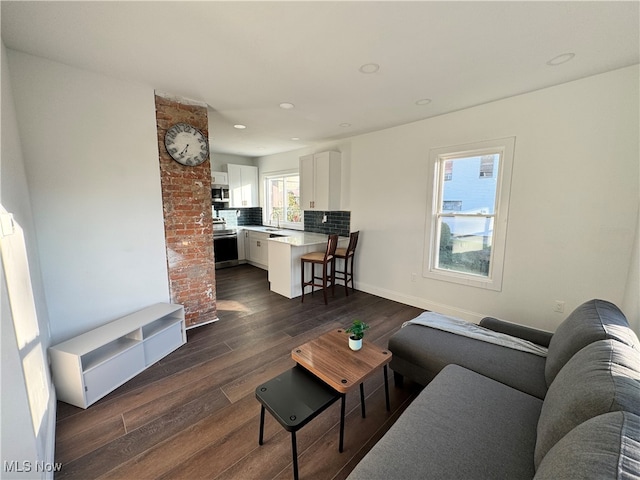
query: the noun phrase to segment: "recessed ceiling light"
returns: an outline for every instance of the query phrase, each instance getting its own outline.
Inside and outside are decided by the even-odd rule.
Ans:
[[[352,125],[349,123],[341,123],[339,126],[344,128],[349,127]]]
[[[375,63],[366,63],[368,64],[363,64],[359,69],[360,72],[364,74],[371,74],[375,73],[380,69],[380,65]]]
[[[426,105],[432,102],[432,100],[428,98],[424,98],[416,101],[415,104],[421,106]]]
[[[298,137],[291,137],[291,140],[296,141],[300,140],[300,138]]]
[[[571,60],[575,57],[575,53],[565,53],[555,57],[547,62],[547,65],[552,66],[557,66],[565,63]]]
[[[236,124],[235,123],[234,128],[239,129],[246,129],[246,126],[242,124]]]
[[[284,102],[279,104],[280,108],[285,109],[292,109],[296,106],[293,104],[288,102]]]

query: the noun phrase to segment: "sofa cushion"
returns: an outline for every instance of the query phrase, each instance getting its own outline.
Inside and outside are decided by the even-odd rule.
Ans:
[[[562,438],[545,456],[536,472],[534,480],[582,480],[590,478],[597,479],[637,479],[640,475],[640,417],[628,412],[613,412],[595,417],[579,425]]]
[[[558,373],[574,354],[589,344],[599,340],[608,339],[615,339],[640,350],[640,343],[637,337],[631,329],[623,313],[612,303],[602,300],[595,299],[586,302],[575,309],[559,326],[550,341],[545,370],[545,374],[547,386],[551,384]]]
[[[447,365],[456,364],[543,399],[547,390],[544,372],[546,359],[540,356],[471,338],[420,325],[407,325],[399,330],[389,339],[388,346],[393,355],[390,366],[393,370],[408,376],[413,380],[423,385],[427,384]]]
[[[369,452],[349,476],[349,480],[395,479],[412,480],[451,478],[462,479],[472,478],[499,479],[532,478],[534,474],[533,455],[535,447],[536,426],[542,404],[541,400],[457,365],[448,365],[423,390],[388,431]]]
[[[632,348],[615,340],[601,340],[587,346],[574,355],[559,373],[549,388],[544,401],[537,429],[538,435],[535,452],[535,462],[536,468],[550,449],[565,435],[575,427],[585,421],[596,416],[613,411],[625,410],[640,415],[640,353]]]

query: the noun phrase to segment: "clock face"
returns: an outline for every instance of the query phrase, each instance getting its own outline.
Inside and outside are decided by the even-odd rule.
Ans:
[[[185,123],[177,123],[170,128],[166,133],[165,138],[165,146],[167,151],[171,157],[182,165],[191,166],[195,166],[201,164],[208,158],[209,150],[207,140],[201,131],[192,126]]]

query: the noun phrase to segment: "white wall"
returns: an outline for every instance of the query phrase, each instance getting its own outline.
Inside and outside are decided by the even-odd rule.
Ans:
[[[213,171],[220,171],[227,172],[227,164],[234,164],[243,165],[256,166],[256,160],[252,158],[237,155],[212,152],[210,153],[211,169]]]
[[[3,255],[0,259],[0,290],[1,384],[0,415],[2,422],[0,446],[3,478],[43,478],[52,476],[35,470],[36,462],[53,462],[56,399],[45,356],[50,340],[47,309],[37,252],[37,240],[33,219],[11,84],[9,76],[6,50],[3,42],[1,48],[2,81],[1,86],[2,136],[0,172],[0,214],[10,212],[15,222],[14,233],[0,238]],[[5,462],[18,462],[9,468],[5,467]]]
[[[351,210],[352,230],[362,231],[356,259],[356,282],[359,289],[410,304],[475,320],[490,315],[553,331],[570,311],[584,301],[595,297],[609,300],[624,308],[630,304],[623,301],[626,290],[638,291],[637,278],[629,273],[638,221],[639,171],[639,68],[635,66],[414,123],[314,147],[314,151],[337,149],[345,152],[350,164],[349,195],[345,208]],[[429,149],[498,138],[516,136],[516,143],[503,288],[500,293],[421,277],[427,193],[427,164]],[[294,166],[297,158],[311,149],[259,158],[260,172]],[[551,312],[554,300],[566,301],[565,315]],[[634,325],[638,326],[638,311],[624,311]]]
[[[632,326],[636,332],[640,332],[640,209],[639,207],[638,218],[638,227],[636,230],[635,243],[632,252],[626,291],[621,307],[627,314]]]
[[[40,261],[48,305],[52,342],[57,342],[152,303],[169,299],[153,88],[124,82],[11,50],[7,51],[16,107],[18,124],[23,141],[24,159],[38,237]]]

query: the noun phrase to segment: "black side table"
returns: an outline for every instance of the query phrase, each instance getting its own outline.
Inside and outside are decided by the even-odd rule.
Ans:
[[[296,432],[340,398],[342,398],[342,411],[344,411],[345,396],[337,392],[305,369],[297,365],[291,369],[281,374],[256,388],[255,393],[257,399],[261,404],[259,445],[263,444],[265,409],[269,411],[274,417],[287,431],[291,432],[294,480],[298,480],[298,470]],[[344,433],[344,415],[341,414],[340,439]]]

